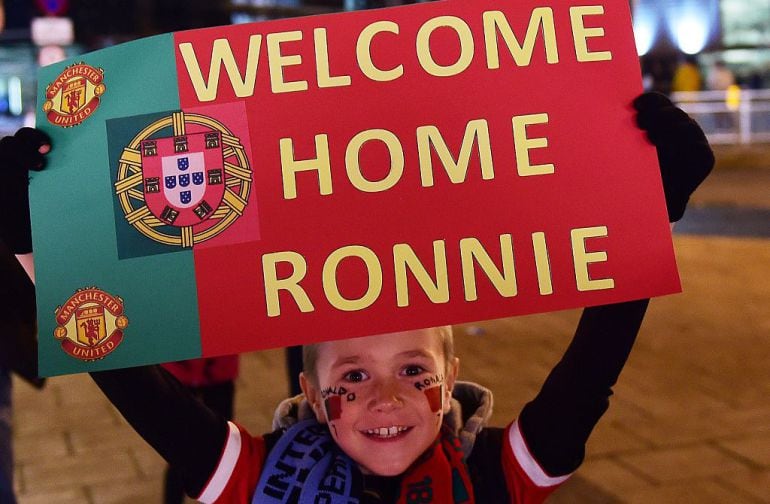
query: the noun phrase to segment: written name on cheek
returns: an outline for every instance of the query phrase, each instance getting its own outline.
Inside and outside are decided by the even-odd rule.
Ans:
[[[321,393],[322,398],[326,398],[330,396],[339,395],[346,395],[348,392],[346,388],[341,386],[331,386],[322,388]]]
[[[444,380],[444,374],[436,374],[436,375],[426,378],[420,381],[413,383],[418,391],[422,390],[428,387],[434,387],[443,384]]]
[[[327,399],[337,397],[341,397],[345,396],[348,402],[354,401],[357,395],[353,392],[348,392],[345,387],[337,386],[329,386],[331,387],[326,387],[321,390],[321,395],[322,399]]]
[[[178,48],[189,79],[199,101],[210,102],[217,99],[220,88],[221,67],[225,69],[228,82],[236,97],[243,98],[254,95],[260,57],[266,49],[270,88],[273,94],[302,92],[310,90],[308,79],[287,80],[284,70],[289,67],[307,65],[300,53],[304,44],[313,44],[315,83],[319,89],[352,86],[359,79],[377,82],[389,82],[407,77],[403,63],[385,69],[372,58],[372,48],[376,43],[380,50],[394,47],[394,37],[410,37],[409,47],[415,51],[420,70],[431,76],[445,78],[460,75],[468,69],[475,58],[484,57],[487,70],[498,70],[503,64],[521,67],[531,65],[535,48],[543,47],[547,64],[558,64],[560,60],[553,7],[538,7],[531,10],[525,35],[515,33],[505,13],[495,10],[483,11],[479,21],[484,49],[476,49],[482,42],[475,39],[470,22],[457,16],[444,15],[426,19],[414,33],[403,34],[397,21],[382,20],[369,23],[358,33],[354,47],[337,49],[332,54],[354,58],[360,74],[350,75],[332,72],[338,62],[331,61],[326,27],[313,28],[312,34],[299,30],[249,35],[247,54],[236,57],[227,38],[215,39],[208,55],[188,42],[179,43]],[[612,60],[611,51],[589,51],[587,40],[605,36],[602,26],[587,27],[585,18],[604,15],[604,8],[601,4],[569,7],[569,19],[574,57],[580,63]],[[459,42],[459,51],[454,62],[438,63],[432,51],[431,37],[439,29],[451,31]],[[510,55],[501,62],[501,45]],[[210,69],[206,80],[202,67]],[[591,21],[592,26],[600,22],[599,18]],[[202,66],[199,57],[208,59]]]
[[[432,262],[429,269],[408,243],[396,243],[388,257],[393,263],[394,278],[389,279],[395,286],[395,300],[381,300],[385,279],[380,258],[372,249],[362,245],[349,245],[338,248],[326,257],[321,271],[310,271],[312,280],[308,280],[308,265],[304,256],[294,250],[263,254],[262,261],[267,316],[278,317],[286,310],[284,304],[291,304],[291,311],[313,312],[319,300],[311,300],[303,283],[310,281],[321,281],[325,300],[335,309],[347,312],[364,310],[377,302],[394,303],[399,307],[409,307],[412,299],[408,273],[415,279],[424,296],[433,304],[441,304],[450,302],[449,273],[447,258],[447,244],[445,240],[434,240]],[[501,234],[497,244],[485,244],[475,237],[462,238],[459,242],[460,263],[459,273],[462,278],[464,300],[470,302],[477,301],[477,269],[483,273],[501,297],[512,298],[518,295],[518,286],[514,256],[513,238],[511,234]],[[613,278],[590,278],[589,265],[607,261],[608,257],[605,250],[588,250],[586,240],[608,237],[608,229],[605,225],[571,229],[570,234],[574,285],[563,288],[576,288],[579,292],[614,289]],[[546,296],[554,293],[548,249],[544,232],[534,232],[528,237],[534,253],[539,295]],[[341,293],[338,269],[342,262],[350,259],[360,261],[365,267],[367,289],[360,297],[346,298]],[[502,259],[500,267],[495,263],[487,249],[493,246],[497,247]],[[279,266],[284,271],[291,270],[290,274],[278,277]],[[431,276],[430,270],[435,271],[435,275]]]

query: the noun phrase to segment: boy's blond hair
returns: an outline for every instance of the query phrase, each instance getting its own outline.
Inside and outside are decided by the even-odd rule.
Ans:
[[[319,343],[305,345],[302,347],[303,367],[303,372],[313,385],[318,386],[317,371],[317,362]],[[442,348],[444,355],[444,360],[445,368],[447,368],[454,357],[454,347],[452,326],[439,326],[434,329],[437,329],[442,340]]]

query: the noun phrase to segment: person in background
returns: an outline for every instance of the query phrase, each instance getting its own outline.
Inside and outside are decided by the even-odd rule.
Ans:
[[[677,68],[674,75],[671,87],[671,92],[689,92],[700,91],[703,86],[703,82],[702,75],[695,56],[691,55],[687,55]]]
[[[21,262],[32,264],[27,260],[32,249],[29,233],[25,231],[29,224],[27,191],[18,191],[18,187],[26,187],[29,169],[36,170],[42,169],[46,163],[43,154],[48,152],[50,145],[47,136],[29,128],[23,128],[14,135],[0,139],[0,300],[0,395],[0,504],[16,504],[13,488],[12,411],[12,372],[39,389],[46,381],[37,377],[36,320],[34,286]]]
[[[734,87],[736,83],[734,74],[723,61],[717,60],[709,70],[707,78],[707,86],[708,90],[725,92]],[[724,107],[726,109],[715,114],[716,126],[719,131],[730,131],[734,130],[737,121],[735,108]]]
[[[735,77],[733,73],[722,60],[717,60],[709,70],[707,78],[707,87],[709,90],[720,91],[725,91],[732,86],[735,85]]]
[[[302,369],[302,346],[293,346],[291,347],[287,347],[285,352],[287,369],[289,382],[289,395],[294,396],[302,393],[298,377]]]
[[[16,502],[13,492],[13,460],[11,422],[11,378],[9,370],[7,368],[0,366],[0,503],[5,504],[13,504]]]

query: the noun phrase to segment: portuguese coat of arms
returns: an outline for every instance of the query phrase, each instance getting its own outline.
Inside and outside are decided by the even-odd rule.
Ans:
[[[188,248],[219,235],[242,215],[247,204],[252,181],[250,165],[241,141],[220,120],[200,114],[175,112],[148,125],[125,146],[119,161],[115,189],[119,204],[127,222],[143,235],[159,243]]]

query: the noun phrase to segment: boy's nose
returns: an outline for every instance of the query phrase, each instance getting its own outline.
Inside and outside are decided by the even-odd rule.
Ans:
[[[382,412],[388,412],[399,408],[403,406],[403,401],[397,384],[390,380],[385,380],[375,385],[369,406],[373,411]]]

